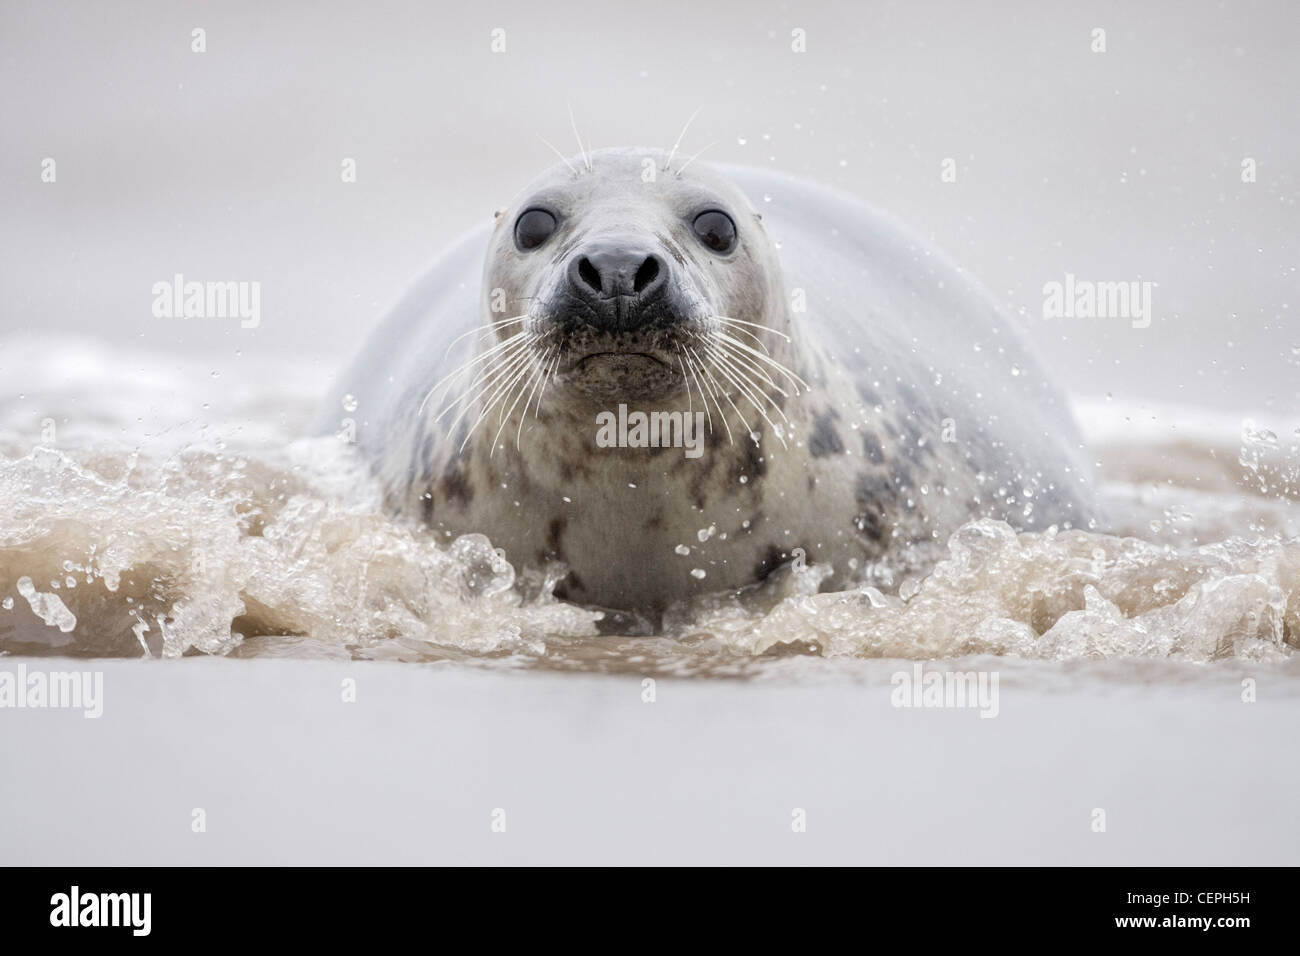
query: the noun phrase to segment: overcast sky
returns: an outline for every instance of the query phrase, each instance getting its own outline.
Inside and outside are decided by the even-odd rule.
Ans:
[[[0,7],[0,75],[6,99],[0,135],[0,334],[69,331],[211,357],[215,367],[238,375],[239,354],[281,352],[331,375],[436,251],[503,204],[553,157],[538,137],[569,147],[568,103],[593,145],[671,145],[689,114],[703,107],[682,148],[712,146],[708,158],[776,167],[834,184],[886,209],[948,252],[1015,312],[1069,388],[1078,394],[1184,401],[1296,417],[1300,407],[1297,172],[1300,147],[1300,18],[1293,3],[873,3],[661,2],[634,6],[582,3],[239,3],[161,2],[123,5],[8,1]],[[152,284],[173,275],[262,282],[262,326],[153,317]],[[1042,319],[1043,285],[1070,272],[1087,280],[1155,282],[1152,326],[1137,330],[1124,320]],[[343,159],[356,159],[357,183],[341,182]],[[41,182],[43,159],[56,160],[57,181]],[[193,29],[205,30],[206,52],[191,50]],[[1241,181],[1245,159],[1255,161],[1256,182]],[[504,30],[505,52],[492,52],[493,29]],[[951,157],[957,181],[944,182],[940,171]],[[791,49],[799,29],[807,51]]]

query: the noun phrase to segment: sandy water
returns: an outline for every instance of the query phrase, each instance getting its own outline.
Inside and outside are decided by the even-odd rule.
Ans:
[[[887,587],[818,594],[819,569],[786,572],[748,592],[719,594],[669,610],[660,636],[600,636],[600,612],[567,605],[549,596],[562,568],[518,571],[481,535],[468,535],[443,548],[420,528],[383,515],[375,486],[343,441],[297,438],[322,384],[304,373],[234,355],[219,372],[200,363],[74,339],[55,342],[10,337],[0,349],[0,651],[27,656],[128,657],[220,656],[459,662],[464,665],[702,677],[788,676],[809,681],[869,658],[947,659],[983,655],[1016,661],[1146,661],[1144,679],[1163,672],[1173,681],[1187,665],[1229,661],[1293,671],[1300,644],[1300,520],[1295,505],[1300,439],[1295,422],[1183,409],[1123,406],[1106,399],[1076,403],[1103,478],[1105,517],[1094,529],[1019,535],[997,521],[970,522],[951,537],[947,557],[926,574],[895,579]],[[1138,671],[1118,665],[1103,670],[1114,678]]]

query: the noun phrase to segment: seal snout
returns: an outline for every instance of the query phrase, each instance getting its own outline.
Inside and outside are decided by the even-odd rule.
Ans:
[[[666,269],[661,258],[653,253],[616,246],[597,246],[575,257],[569,268],[569,278],[572,291],[576,294],[607,302],[617,296],[653,296],[665,281]]]
[[[676,295],[668,259],[642,242],[606,239],[589,243],[575,251],[566,268],[563,298],[569,323],[581,322],[607,332],[629,332],[653,325],[663,326],[681,321],[685,314]]]

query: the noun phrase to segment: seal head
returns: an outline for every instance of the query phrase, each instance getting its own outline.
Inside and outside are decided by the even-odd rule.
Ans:
[[[759,216],[743,193],[721,178],[700,172],[687,179],[666,166],[666,156],[646,150],[605,150],[589,169],[553,168],[529,185],[498,219],[486,260],[482,291],[489,310],[524,302],[522,328],[539,363],[553,363],[552,384],[558,401],[569,406],[609,407],[619,403],[665,405],[683,397],[703,371],[706,351],[719,348],[717,335],[728,326],[747,330],[737,337],[751,347],[771,347],[750,337],[780,299],[779,270]],[[499,342],[521,334],[517,325],[503,324],[496,329]]]

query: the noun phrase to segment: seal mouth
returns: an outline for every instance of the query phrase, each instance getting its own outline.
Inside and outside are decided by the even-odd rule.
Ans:
[[[576,358],[560,376],[570,387],[590,400],[606,404],[619,401],[637,401],[660,400],[671,396],[679,390],[682,381],[677,369],[662,357],[648,351],[625,351],[603,350],[584,354]]]
[[[574,371],[586,371],[597,365],[616,366],[623,363],[630,369],[648,362],[672,371],[672,366],[657,356],[647,352],[637,351],[604,351],[587,354],[577,360],[572,367]]]

